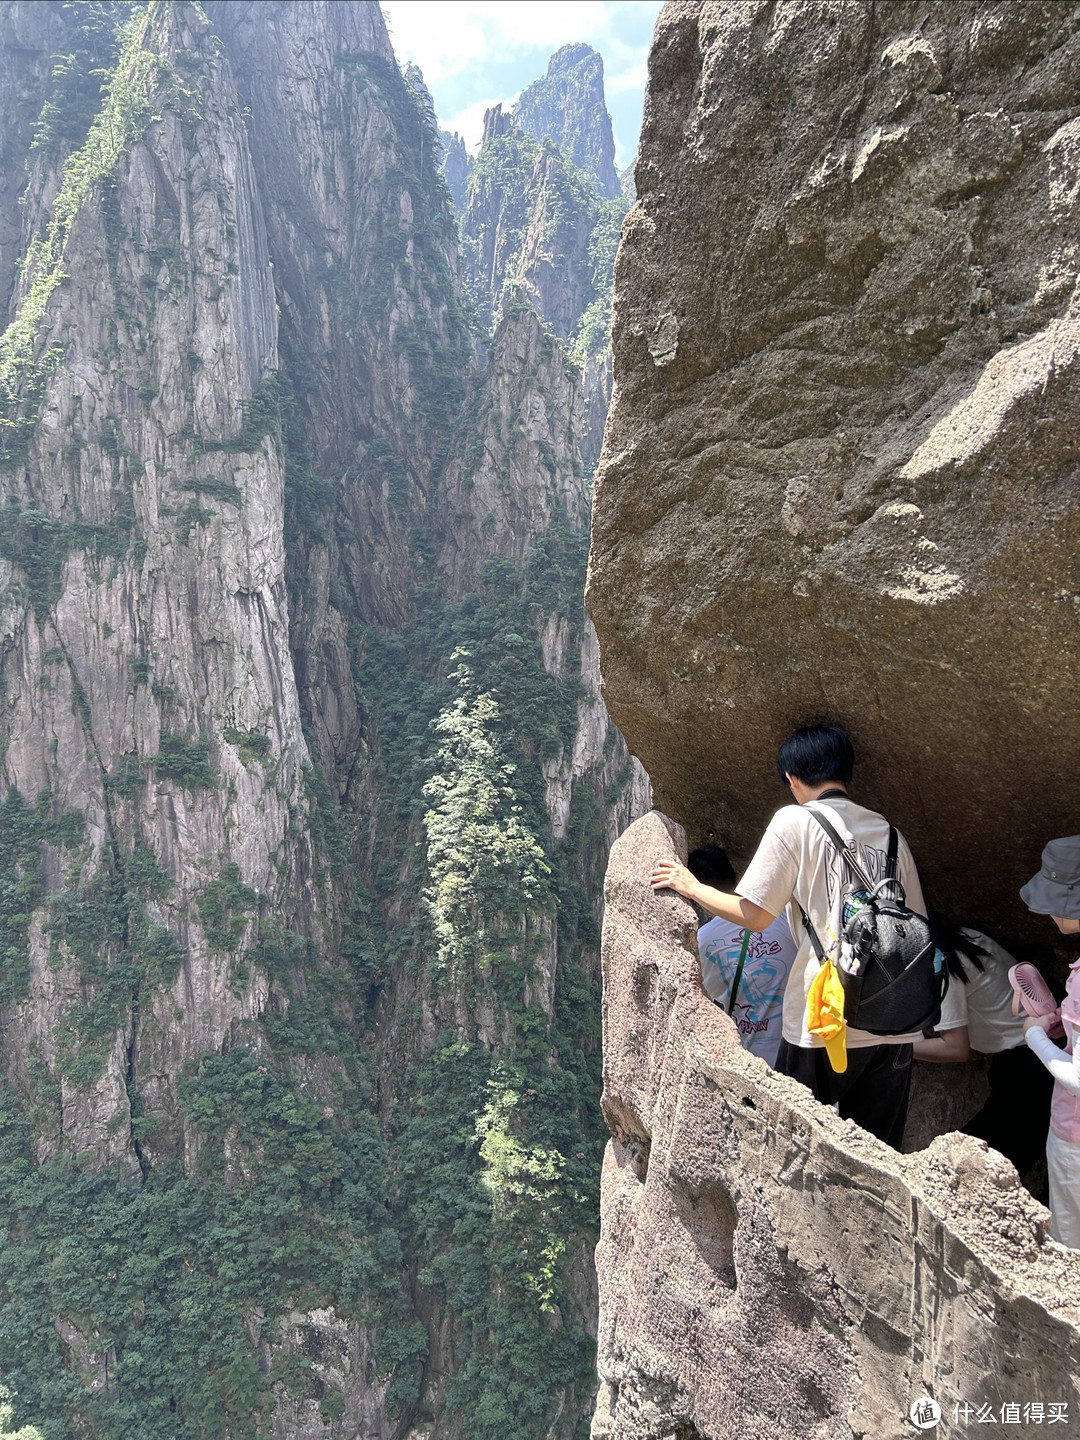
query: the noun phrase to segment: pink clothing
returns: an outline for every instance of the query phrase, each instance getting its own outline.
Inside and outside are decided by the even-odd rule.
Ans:
[[[1067,993],[1061,1009],[1061,1017],[1066,1031],[1067,1047],[1063,1052],[1042,1029],[1033,1028],[1025,1035],[1028,1045],[1054,1077],[1055,1083],[1052,1097],[1050,1128],[1053,1134],[1069,1144],[1080,1145],[1080,1057],[1074,1050],[1075,1037],[1080,1028],[1080,962],[1074,962],[1066,989]]]
[[[1052,1095],[1050,1128],[1057,1137],[1072,1144],[1080,1144],[1080,1095],[1071,1092],[1055,1077],[1056,1081]],[[1068,1055],[1073,1057],[1073,1041],[1072,1026],[1066,1026],[1069,1036]],[[1072,1067],[1075,1073],[1076,1067],[1074,1058]]]

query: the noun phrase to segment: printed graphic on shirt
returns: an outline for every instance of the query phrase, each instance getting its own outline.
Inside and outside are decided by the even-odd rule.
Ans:
[[[785,919],[781,917],[763,933],[751,935],[732,1013],[744,1045],[773,1066],[781,1037],[782,1002],[790,970],[797,948]],[[731,1007],[732,990],[742,950],[744,930],[726,921],[715,919],[698,931],[704,985],[708,994],[727,1011]]]
[[[830,841],[832,863],[825,868],[825,881],[830,915],[834,915],[837,909],[838,887],[847,895],[854,892],[865,893],[865,886],[852,869],[840,859]],[[874,885],[885,879],[888,873],[888,851],[856,842],[854,849],[856,862],[863,874]],[[851,917],[845,905],[844,921]]]

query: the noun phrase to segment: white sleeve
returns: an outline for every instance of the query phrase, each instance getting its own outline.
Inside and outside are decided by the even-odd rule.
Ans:
[[[967,985],[958,977],[950,972],[948,989],[941,1006],[940,1020],[934,1028],[937,1034],[968,1025]]]
[[[1025,1035],[1026,1044],[1036,1055],[1058,1084],[1072,1094],[1080,1097],[1080,1075],[1077,1068],[1078,1053],[1070,1055],[1059,1048],[1040,1027],[1032,1027]]]
[[[774,815],[751,861],[736,886],[735,893],[778,918],[792,899],[799,874],[799,859],[792,846],[789,832],[796,823],[790,812],[799,810],[797,806],[785,806]]]
[[[901,834],[898,838],[898,868],[901,880],[904,886],[906,905],[915,913],[925,917],[928,913],[916,865],[906,840]]]

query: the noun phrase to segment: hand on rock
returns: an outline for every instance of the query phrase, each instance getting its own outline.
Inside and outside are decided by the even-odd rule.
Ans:
[[[692,874],[685,866],[676,861],[664,861],[657,864],[653,869],[650,879],[653,890],[671,889],[684,896],[689,896],[696,883]]]

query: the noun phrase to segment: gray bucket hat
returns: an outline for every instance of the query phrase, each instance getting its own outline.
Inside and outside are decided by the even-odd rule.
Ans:
[[[1020,891],[1021,898],[1033,913],[1058,916],[1062,918],[1080,918],[1080,835],[1052,839],[1042,851],[1042,868]]]

